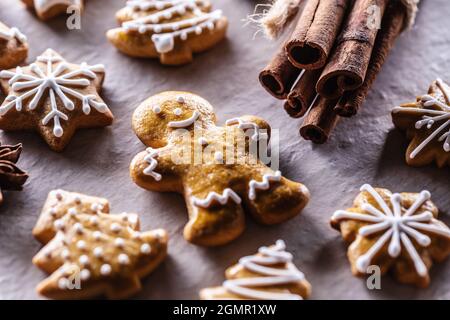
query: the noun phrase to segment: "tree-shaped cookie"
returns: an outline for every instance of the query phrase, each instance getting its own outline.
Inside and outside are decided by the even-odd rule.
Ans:
[[[228,120],[226,126],[220,127],[215,124],[216,118],[211,105],[204,99],[191,93],[170,91],[158,94],[149,98],[138,107],[133,116],[133,129],[142,142],[150,148],[140,153],[133,159],[130,169],[131,176],[135,183],[148,190],[177,192],[184,195],[189,215],[189,223],[185,226],[184,235],[188,241],[201,245],[220,245],[231,241],[241,234],[245,226],[244,209],[260,222],[269,225],[283,222],[299,213],[309,200],[309,192],[305,186],[282,177],[280,172],[267,167],[249,147],[251,141],[255,142],[264,135],[263,129],[270,135],[270,127],[264,120],[250,115]],[[264,147],[264,143],[259,143],[260,147]]]
[[[203,289],[200,293],[200,298],[203,300],[253,299],[262,300],[300,300],[309,297],[311,293],[311,287],[304,275],[292,262],[293,258],[292,254],[285,251],[285,242],[279,239],[275,244],[269,247],[260,247],[257,254],[241,258],[237,264],[227,269],[225,273],[227,280],[223,282],[222,286]]]
[[[14,67],[18,65],[24,61],[27,57],[28,53],[28,46],[26,37],[18,28],[14,27],[10,28],[1,22],[0,23],[0,70],[7,69]]]
[[[444,81],[438,79],[431,84],[428,94],[418,97],[416,102],[402,105],[393,109],[392,116],[395,126],[405,131],[411,140],[406,153],[406,161],[409,165],[416,166],[421,166],[426,165],[435,161],[440,168],[450,164],[450,88]]]
[[[101,88],[105,74],[103,65],[88,66],[84,61],[81,65],[68,63],[55,51],[49,49],[37,58],[36,62],[26,67],[18,67],[14,70],[0,72],[1,85],[3,92],[8,94],[0,109],[0,129],[7,131],[22,130],[37,130],[52,149],[60,152],[67,145],[77,129],[107,126],[113,122],[113,115],[98,94]]]
[[[137,215],[125,213],[114,215],[109,215],[109,205],[106,199],[99,198],[58,190],[50,192],[40,217],[33,231],[34,236],[45,245],[36,255],[33,259],[33,264],[51,275],[38,285],[37,291],[46,297],[58,299],[68,299],[89,298],[102,295],[114,299],[124,298],[134,294],[141,289],[141,279],[150,273],[162,262],[166,255],[168,238],[166,231],[161,229],[143,232],[139,232],[139,221]]]
[[[69,7],[77,8],[79,10],[83,10],[83,4],[84,0],[21,0],[28,8],[33,9],[38,17],[42,20],[47,20],[52,18],[58,15],[66,13]]]
[[[374,188],[367,184],[361,187],[361,192],[354,201],[353,207],[345,211],[341,210],[334,212],[331,221],[331,225],[342,233],[344,240],[349,243],[348,254],[353,274],[358,275],[365,275],[370,265],[375,265],[379,267],[382,274],[389,272],[400,282],[425,287],[430,283],[429,270],[433,263],[443,261],[450,253],[450,229],[442,222],[437,220],[438,210],[431,200],[429,192],[392,194],[388,189]]]
[[[127,2],[126,7],[120,10],[116,16],[121,27],[109,30],[107,36],[110,42],[125,54],[136,57],[159,58],[162,64],[177,65],[191,62],[193,53],[202,52],[212,47],[225,37],[228,22],[220,10],[211,11],[211,4],[209,0],[133,0]]]

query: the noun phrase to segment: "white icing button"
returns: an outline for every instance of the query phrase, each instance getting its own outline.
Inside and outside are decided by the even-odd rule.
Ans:
[[[96,258],[101,258],[103,255],[103,249],[100,247],[96,247],[95,249],[94,247],[93,253]]]
[[[176,108],[174,111],[174,113],[176,116],[180,116],[182,114],[182,110],[180,108]]]
[[[89,263],[89,259],[87,255],[82,255],[81,257],[80,255],[79,262],[80,264],[84,266],[84,265],[88,265]]]
[[[82,250],[86,249],[86,242],[83,240],[79,240],[76,245],[78,249]]]
[[[162,111],[160,106],[158,105],[154,106],[153,105],[152,111],[157,114],[161,113],[161,111]]]
[[[143,243],[145,244],[142,244],[140,248],[140,252],[144,254],[148,254],[151,253],[151,246],[147,243]]]
[[[115,241],[115,246],[120,247],[118,248],[123,248],[125,241],[124,243],[124,239],[120,238],[116,238]]]
[[[80,273],[80,278],[85,281],[89,279],[91,274],[89,270],[87,269],[82,269]]]
[[[103,264],[100,269],[100,273],[105,276],[109,275],[111,273],[112,269],[110,265],[108,264]]]
[[[110,228],[111,230],[112,231],[116,233],[120,232],[122,228],[119,224],[115,223],[112,223]]]
[[[121,253],[123,254],[119,254],[118,259],[119,264],[124,265],[128,265],[130,262],[128,255]]]

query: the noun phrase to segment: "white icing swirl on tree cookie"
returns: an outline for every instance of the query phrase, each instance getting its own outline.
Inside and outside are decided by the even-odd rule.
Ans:
[[[143,173],[146,175],[152,176],[156,181],[160,181],[162,179],[162,175],[154,171],[158,164],[158,161],[155,159],[158,155],[158,151],[150,147],[146,149],[147,154],[144,159],[145,161],[149,163],[148,167],[144,169]]]
[[[12,28],[11,28],[7,31],[0,30],[0,39],[9,40],[15,38],[21,43],[25,43],[27,42],[27,38],[18,28],[14,27]]]
[[[413,159],[428,145],[436,138],[441,142],[443,142],[443,148],[445,152],[450,152],[450,106],[448,105],[450,102],[450,93],[447,85],[441,79],[437,79],[436,83],[443,95],[446,103],[441,102],[438,98],[430,95],[425,95],[421,97],[421,102],[424,108],[397,107],[393,108],[393,113],[398,113],[405,112],[416,113],[422,116],[421,120],[417,121],[414,127],[419,130],[425,126],[427,130],[433,129],[430,135],[415,148],[410,154],[410,158]],[[442,122],[439,126],[432,128],[437,123]]]
[[[277,170],[274,174],[264,174],[261,182],[259,182],[253,179],[249,182],[249,191],[248,196],[250,200],[255,200],[256,198],[256,191],[257,189],[264,190],[268,190],[270,187],[270,181],[277,181],[277,182],[281,180],[281,171]]]
[[[197,206],[198,207],[208,208],[215,202],[217,202],[222,205],[226,205],[229,200],[233,200],[236,204],[240,204],[242,200],[241,199],[238,194],[233,191],[233,190],[229,188],[225,188],[221,195],[215,192],[209,192],[209,193],[205,199],[200,199],[196,197],[193,197],[193,205]]]
[[[359,221],[370,224],[359,229],[359,235],[365,237],[371,236],[383,232],[382,234],[369,250],[359,257],[356,262],[357,270],[364,274],[374,258],[390,239],[388,247],[388,253],[390,257],[395,258],[399,256],[403,246],[410,257],[419,276],[424,277],[428,274],[427,268],[416,249],[410,238],[414,239],[416,243],[422,247],[426,247],[430,245],[431,241],[430,237],[420,231],[450,238],[450,229],[438,223],[431,212],[427,211],[419,213],[416,213],[431,196],[428,191],[422,191],[415,201],[408,209],[402,206],[402,198],[400,194],[392,194],[390,198],[392,210],[377,191],[371,186],[367,184],[361,187],[361,191],[365,191],[369,193],[377,203],[381,209],[381,211],[370,204],[366,203],[361,207],[363,213],[345,211],[341,210],[337,211],[333,214],[332,219],[336,221],[349,220]]]
[[[299,295],[290,293],[288,290],[276,292],[262,289],[258,290],[258,287],[278,286],[285,285],[294,284],[305,279],[304,275],[292,262],[293,257],[290,253],[285,251],[286,247],[284,241],[278,240],[274,246],[268,247],[261,247],[258,251],[258,255],[244,257],[239,260],[239,265],[250,271],[259,275],[259,277],[239,278],[225,281],[222,286],[234,294],[247,298],[267,300],[302,300],[303,298]],[[281,264],[285,264],[285,269],[270,267]]]
[[[204,12],[200,9],[200,5],[204,2],[200,0],[167,0],[163,1],[147,0],[135,1],[127,1],[127,6],[136,11],[146,11],[156,9],[158,11],[133,20],[124,22],[121,26],[126,30],[133,30],[143,34],[149,32],[153,33],[151,39],[158,53],[166,53],[172,51],[175,45],[175,39],[178,38],[184,41],[188,38],[189,34],[194,34],[198,35],[202,33],[204,29],[214,30],[215,26],[215,22],[222,17],[222,10],[217,10],[210,12]],[[173,22],[161,23],[161,21],[172,19],[175,16],[183,16],[187,11],[191,11],[194,17]]]
[[[43,55],[38,57],[37,61],[46,64],[45,71],[35,63],[29,65],[33,74],[25,74],[21,67],[17,67],[15,72],[5,70],[0,72],[0,78],[9,79],[9,84],[16,93],[26,91],[22,94],[17,95],[13,94],[7,96],[4,105],[0,107],[0,115],[4,115],[14,107],[19,112],[22,110],[24,102],[31,98],[27,103],[29,110],[34,110],[38,106],[42,99],[50,99],[50,103],[51,111],[47,113],[41,122],[45,126],[53,119],[53,134],[57,137],[63,136],[63,129],[60,120],[69,121],[68,115],[58,109],[56,97],[58,97],[66,110],[70,111],[74,110],[75,105],[72,99],[76,99],[82,102],[82,112],[87,115],[91,113],[91,107],[99,112],[104,113],[109,110],[105,103],[97,100],[97,96],[92,94],[84,95],[78,88],[88,87],[97,77],[96,72],[104,72],[104,66],[100,64],[92,66],[88,66],[84,61],[77,70],[67,72],[69,67],[65,60],[51,51],[47,50]]]

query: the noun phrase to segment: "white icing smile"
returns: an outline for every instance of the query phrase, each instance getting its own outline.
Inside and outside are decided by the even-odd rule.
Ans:
[[[168,126],[172,128],[185,128],[191,126],[197,120],[200,115],[201,114],[197,111],[194,111],[191,117],[187,119],[179,121],[172,121],[168,123]]]

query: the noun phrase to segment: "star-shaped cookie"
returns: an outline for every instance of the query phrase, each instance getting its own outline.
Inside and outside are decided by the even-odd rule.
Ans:
[[[402,105],[393,109],[392,114],[393,121],[396,127],[405,131],[408,137],[411,141],[406,153],[406,161],[409,165],[416,166],[421,166],[429,164],[435,161],[440,168],[450,164],[450,88],[443,80],[438,79],[431,84],[428,94],[418,97],[416,102]]]
[[[33,9],[38,17],[42,20],[47,20],[52,18],[58,15],[66,13],[68,8],[73,6],[79,8],[79,10],[83,10],[83,4],[84,0],[21,0],[28,8]]]
[[[79,65],[66,62],[60,55],[51,49],[47,49],[34,63],[25,67],[18,67],[14,70],[5,70],[0,72],[0,81],[3,92],[8,95],[0,108],[0,129],[7,131],[24,130],[37,130],[52,149],[61,152],[69,142],[75,132],[79,128],[101,127],[111,125],[114,116],[99,95],[105,74],[104,66],[99,64],[91,66],[84,62]]]

